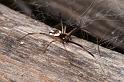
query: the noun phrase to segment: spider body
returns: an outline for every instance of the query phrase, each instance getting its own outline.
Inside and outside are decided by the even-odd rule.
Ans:
[[[71,39],[71,37],[70,37],[66,34],[60,34],[59,38],[63,40],[63,42],[68,43]]]
[[[54,31],[50,32],[50,35],[53,36],[55,36],[53,37],[63,43],[68,43],[71,39],[70,35],[69,37],[67,33],[64,33],[59,30],[52,30]]]
[[[95,57],[95,56],[81,45],[77,43],[72,41],[71,37],[72,33],[77,32],[75,31],[79,30],[79,28],[75,28],[68,33],[66,33],[66,25],[63,29],[63,24],[62,26],[62,31],[58,30],[53,30],[50,32],[48,33],[52,36],[54,36],[55,41],[50,42],[50,44],[53,42],[58,41],[64,44],[65,43],[71,43],[76,45],[82,48],[92,56]]]
[[[66,43],[71,43],[76,45],[82,48],[93,57],[95,57],[95,56],[81,45],[73,41],[72,42],[71,35],[77,31],[78,29],[79,31],[79,28],[75,28],[69,32],[67,34],[66,31],[66,25],[64,28],[62,24],[62,31],[58,30],[51,30],[51,32],[49,32],[49,35],[44,33],[29,33],[24,36],[18,40],[18,41],[24,38],[29,35],[37,34],[41,34],[53,37],[55,39],[49,43],[46,47],[44,51],[45,54],[46,51],[48,46],[53,42],[59,41],[60,42],[63,44]]]

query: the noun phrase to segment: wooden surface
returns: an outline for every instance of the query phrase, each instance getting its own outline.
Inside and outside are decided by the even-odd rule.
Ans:
[[[75,45],[71,44],[66,44],[66,50],[65,48],[60,42],[56,42],[50,45],[47,49],[46,53],[43,53],[44,49],[48,43],[52,41],[54,39],[50,37],[45,35],[31,35],[26,37],[22,40],[18,42],[18,39],[28,33],[36,32],[40,32],[48,34],[49,33],[48,29],[50,29],[50,27],[42,23],[32,19],[19,13],[12,10],[0,4],[0,78],[2,82],[124,82],[124,55],[117,52],[106,49],[102,47],[100,47],[100,54],[99,54],[97,49],[97,45],[75,37],[73,37],[73,40],[84,46],[87,49],[95,55],[96,59],[91,56],[85,51],[79,47]],[[101,64],[101,68],[100,66],[99,64]],[[103,68],[104,72],[102,70]]]

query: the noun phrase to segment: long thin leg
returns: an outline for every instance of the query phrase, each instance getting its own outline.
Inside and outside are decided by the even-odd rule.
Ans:
[[[27,36],[37,34],[42,34],[47,36],[51,36],[49,34],[41,33],[29,33],[18,39],[18,41],[19,41],[23,39]],[[48,44],[47,45],[45,48],[46,49],[42,52],[45,53],[47,49],[52,42],[55,42],[55,40],[52,41]]]
[[[62,43],[65,49],[67,54],[68,54],[66,47],[64,43]]]
[[[42,34],[47,36],[51,36],[49,34],[41,33],[29,33],[18,39],[18,41],[19,41],[23,39],[27,36],[37,34]]]
[[[80,28],[77,27],[75,28],[68,33],[67,34],[69,38],[73,33],[77,32]]]
[[[75,42],[71,41],[69,41],[69,42],[79,46],[85,50],[87,52],[93,57],[97,60],[95,56],[90,52],[87,50],[81,45]],[[99,65],[102,70],[102,71],[105,75],[105,72],[102,67],[100,62],[98,62]],[[100,54],[100,50],[98,53]]]
[[[54,40],[52,41],[48,44],[47,45],[44,50],[43,53],[45,53],[47,49],[50,45],[52,43],[56,41]]]
[[[87,50],[81,45],[75,42],[71,41],[69,41],[69,42],[79,46],[82,48],[93,57],[95,58],[95,57],[92,53]]]
[[[98,49],[98,54],[100,55],[101,54],[100,49],[100,47],[98,46],[100,46],[98,41],[98,37],[97,39],[98,47],[97,45]],[[101,68],[103,73],[105,74],[105,72],[102,67],[100,62],[98,62],[100,67]],[[97,60],[96,57],[95,59]]]
[[[64,34],[66,34],[66,26],[64,26]]]
[[[82,16],[82,17],[87,15],[89,11],[91,11],[95,5],[93,4],[95,4],[95,0],[93,0],[93,3],[92,1],[90,5],[87,9],[86,7],[85,13],[84,11],[81,16]]]
[[[62,29],[61,28],[62,31],[62,35],[64,33],[64,29],[62,19],[61,21],[61,25]]]

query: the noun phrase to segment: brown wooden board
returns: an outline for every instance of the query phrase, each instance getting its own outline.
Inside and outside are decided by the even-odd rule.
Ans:
[[[19,38],[27,34],[27,33],[38,32],[49,34],[49,30],[47,29],[51,28],[43,23],[39,22],[12,10],[0,4],[0,77],[1,81],[6,82],[123,82],[124,80],[124,55],[114,51],[100,47],[100,55],[98,52],[98,47],[97,45],[90,42],[88,42],[82,39],[79,39],[73,36],[72,39],[76,42],[82,45],[93,54],[95,55],[96,59],[94,58],[80,47],[73,44],[65,44],[65,48],[60,42],[55,42],[53,43],[48,47],[46,52],[44,54],[43,52],[47,44],[53,40],[54,39],[50,37],[45,35],[31,35],[26,37],[20,41],[18,41]],[[102,70],[103,68],[104,72]]]

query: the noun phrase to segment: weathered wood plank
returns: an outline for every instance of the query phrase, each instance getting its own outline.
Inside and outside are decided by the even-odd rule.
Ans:
[[[66,51],[63,45],[59,42],[56,42],[50,45],[47,50],[46,53],[43,53],[44,49],[49,42],[53,40],[54,39],[50,37],[45,35],[33,35],[25,37],[23,40],[19,41],[17,40],[21,37],[28,33],[35,32],[40,32],[49,34],[48,33],[48,28],[51,28],[50,27],[40,22],[39,22],[12,10],[0,4],[0,76],[6,79],[11,82],[106,82],[123,82],[124,80],[124,55],[104,48],[100,46],[100,50],[101,54],[98,54],[97,45],[94,44],[81,39],[75,38],[74,36],[73,40],[79,43],[95,55],[96,59],[95,59],[91,56],[85,51],[79,47],[75,45],[71,44],[67,44],[66,47]],[[101,68],[100,67],[99,63],[101,63],[101,65],[105,73],[103,73]]]

